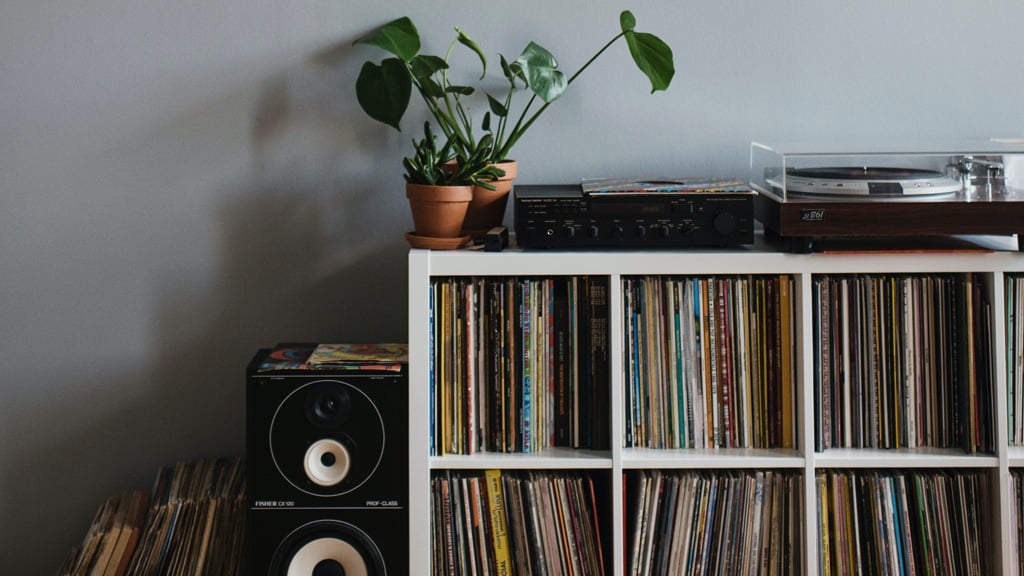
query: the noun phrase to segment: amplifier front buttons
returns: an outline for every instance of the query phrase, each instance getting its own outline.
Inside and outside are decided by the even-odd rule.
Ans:
[[[667,238],[670,236],[671,232],[670,228],[666,225],[658,226],[658,233],[661,238]]]
[[[590,225],[587,230],[588,237],[592,239],[597,239],[599,236],[599,230],[598,226],[594,225]]]
[[[575,231],[574,227],[570,225],[567,225],[563,227],[561,232],[563,237],[568,238],[573,238],[575,235]]]
[[[622,226],[618,225],[613,225],[610,230],[611,236],[614,238],[621,238],[624,233]]]
[[[643,225],[636,225],[634,232],[635,236],[640,239],[646,239],[647,235],[647,228]]]

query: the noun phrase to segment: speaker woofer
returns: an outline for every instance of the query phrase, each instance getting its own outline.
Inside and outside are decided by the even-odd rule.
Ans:
[[[294,531],[282,544],[275,558],[271,574],[277,576],[386,576],[387,572],[379,549],[366,534],[351,524],[334,520],[324,520],[310,523]]]

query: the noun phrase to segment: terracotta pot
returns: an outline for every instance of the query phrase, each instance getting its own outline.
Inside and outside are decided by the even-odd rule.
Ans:
[[[406,183],[406,195],[410,203],[416,236],[451,238],[460,237],[467,209],[473,196],[472,186],[435,186]]]
[[[495,165],[505,171],[505,176],[491,183],[497,189],[492,191],[480,186],[474,186],[473,191],[473,198],[468,209],[463,226],[462,234],[472,236],[474,240],[482,239],[491,228],[502,225],[509,195],[513,185],[513,181],[517,175],[517,160],[506,160]]]

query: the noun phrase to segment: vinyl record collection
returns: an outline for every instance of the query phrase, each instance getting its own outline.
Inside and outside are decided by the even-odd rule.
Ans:
[[[628,574],[682,575],[687,574],[737,574],[741,575],[798,574],[802,572],[802,554],[799,544],[802,532],[802,482],[799,473],[776,471],[652,471],[630,473],[628,480],[633,508],[630,515]]]
[[[1007,359],[1006,364],[1007,397],[1009,425],[1009,444],[1013,446],[1024,446],[1024,275],[1006,275],[1005,280],[1005,294],[1007,319],[1006,336]]]
[[[644,277],[624,278],[624,319],[627,330],[626,355],[625,426],[627,447],[671,448],[749,447],[760,448],[793,448],[796,431],[795,414],[794,310],[792,277],[784,276]]]
[[[815,402],[823,408],[816,412],[816,450],[838,447],[874,448],[959,447],[969,453],[993,451],[994,435],[991,414],[993,392],[992,313],[986,288],[979,275],[887,275],[817,276],[813,283]]]
[[[1017,568],[1017,574],[1024,574],[1024,470],[1018,469],[1010,469],[1010,482],[1012,499],[1010,508],[1012,541],[1014,545],[1012,548],[1014,564]]]
[[[833,471],[818,474],[816,478],[820,528],[818,573],[824,575],[859,574],[905,576],[922,575],[988,574],[993,567],[988,565],[991,552],[984,549],[988,538],[989,519],[983,511],[987,510],[989,479],[986,472],[968,471],[845,472]]]
[[[151,492],[135,491],[112,497],[101,506],[81,545],[72,550],[60,572],[64,576],[166,575],[171,576],[226,576],[242,574],[245,507],[244,469],[242,459],[202,459],[160,469]]]
[[[581,472],[513,472],[490,470],[484,472],[436,472],[432,479],[433,512],[432,517],[432,573],[436,576],[461,575],[601,575],[605,573],[601,528],[595,503],[594,485],[589,475]]]
[[[470,454],[480,451],[507,452],[536,452],[551,447],[602,449],[608,448],[608,350],[607,277],[506,278],[479,277],[432,280],[431,289],[431,451],[433,455]]]

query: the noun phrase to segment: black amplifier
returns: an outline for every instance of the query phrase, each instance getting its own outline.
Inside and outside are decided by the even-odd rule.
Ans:
[[[585,191],[585,185],[519,185],[514,188],[514,214],[517,246],[524,248],[657,248],[724,247],[754,243],[754,200],[757,193],[739,182],[723,181],[710,185],[692,186],[685,188],[663,187],[594,193]]]

